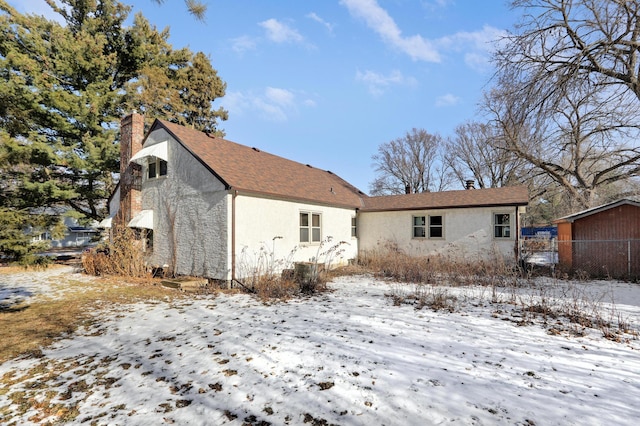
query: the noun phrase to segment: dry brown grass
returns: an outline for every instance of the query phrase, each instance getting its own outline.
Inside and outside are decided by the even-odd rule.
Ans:
[[[444,285],[504,285],[514,282],[519,276],[519,272],[515,266],[507,263],[496,253],[491,260],[466,261],[438,256],[411,256],[399,250],[392,244],[387,244],[378,250],[374,250],[364,253],[359,259],[359,264],[378,277],[403,282],[421,284]]]
[[[0,275],[22,273],[32,271],[36,272],[44,269],[37,267],[28,267],[16,265],[8,265],[6,266],[0,266]],[[66,265],[56,264],[52,264],[45,268],[48,270],[54,270],[57,268],[66,268]]]
[[[26,303],[11,307],[0,312],[0,343],[0,363],[19,356],[39,356],[42,348],[48,346],[55,340],[68,335],[73,332],[80,326],[96,321],[98,317],[91,315],[99,305],[125,304],[148,300],[183,297],[183,294],[168,289],[146,280],[135,283],[127,283],[113,279],[99,279],[88,282],[71,281],[59,284],[66,286],[65,295],[60,299],[53,299],[40,296]]]

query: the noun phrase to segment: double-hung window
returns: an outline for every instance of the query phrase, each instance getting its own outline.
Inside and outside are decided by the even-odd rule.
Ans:
[[[494,238],[511,238],[511,214],[505,213],[494,213],[493,216]]]
[[[321,241],[321,213],[300,212],[300,242],[305,243],[315,243]]]
[[[355,216],[351,218],[351,236],[352,238],[356,238],[357,236],[357,219]]]

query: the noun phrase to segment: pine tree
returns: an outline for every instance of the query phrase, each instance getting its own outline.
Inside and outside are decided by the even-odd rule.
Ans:
[[[174,50],[168,42],[169,30],[159,31],[140,14],[136,15],[132,26],[124,25],[131,8],[115,0],[74,0],[46,1],[60,16],[64,24],[40,16],[20,14],[4,1],[0,0],[0,171],[3,177],[0,186],[0,208],[13,212],[6,223],[24,222],[15,228],[24,229],[28,221],[24,215],[49,214],[57,208],[72,209],[87,219],[99,219],[105,215],[105,201],[113,189],[119,167],[118,124],[120,117],[136,108],[151,120],[156,116],[176,122],[192,124],[199,129],[221,134],[216,121],[227,119],[226,110],[213,110],[212,104],[215,99],[224,95],[225,85],[204,55],[185,49]]]

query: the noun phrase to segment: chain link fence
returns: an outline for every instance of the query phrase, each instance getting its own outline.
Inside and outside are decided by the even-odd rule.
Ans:
[[[559,240],[555,238],[522,238],[520,250],[522,259],[525,264],[533,266],[538,265],[569,273],[597,278],[609,278],[631,280],[640,280],[640,239],[596,240]]]

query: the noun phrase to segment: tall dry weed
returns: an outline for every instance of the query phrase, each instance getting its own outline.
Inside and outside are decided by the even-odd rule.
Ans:
[[[147,277],[149,273],[142,248],[142,241],[136,237],[135,231],[130,228],[124,227],[115,227],[112,232],[112,238],[110,242],[102,246],[96,248],[86,253],[82,257],[82,265],[85,272],[90,275],[99,276],[109,275],[142,278]]]

